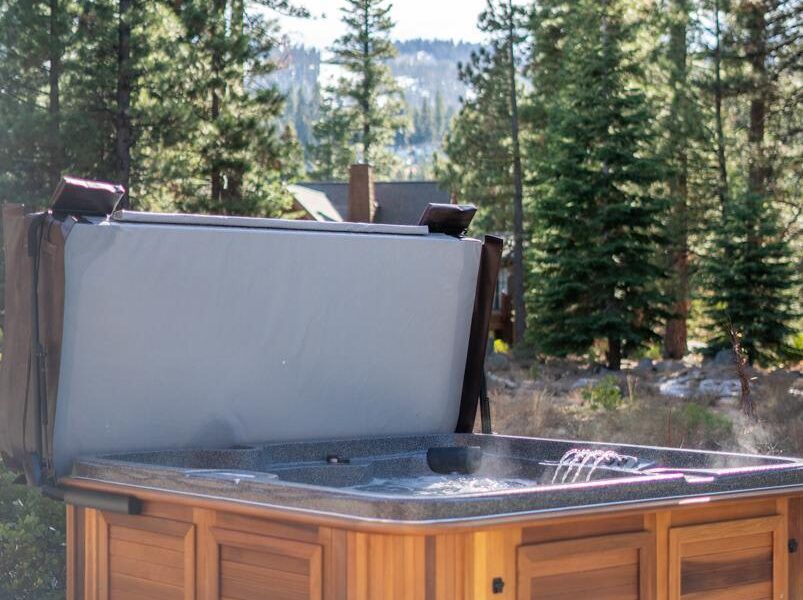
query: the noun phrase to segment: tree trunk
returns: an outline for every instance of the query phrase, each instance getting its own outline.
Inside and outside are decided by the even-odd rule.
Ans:
[[[48,73],[49,96],[48,111],[48,129],[50,156],[48,168],[48,180],[51,191],[55,189],[59,182],[64,161],[63,156],[63,146],[60,133],[60,79],[62,68],[62,56],[61,33],[59,24],[60,12],[59,0],[49,0],[49,59],[50,65]]]
[[[714,17],[715,33],[715,46],[714,57],[715,79],[714,97],[715,103],[715,122],[717,142],[718,181],[717,190],[721,213],[725,217],[729,194],[722,111],[722,104],[724,93],[721,77],[721,37],[722,39],[720,16],[720,0],[715,0],[715,13]]]
[[[130,51],[132,6],[133,0],[119,0],[118,6],[119,14],[118,28],[116,110],[115,118],[116,132],[116,153],[118,168],[118,182],[128,191],[130,186],[131,158],[130,151],[133,144],[133,136],[131,114],[131,99],[133,83],[133,74],[131,66]]]
[[[670,216],[670,264],[673,288],[670,293],[672,297],[671,316],[667,321],[664,339],[664,354],[666,358],[681,359],[687,350],[687,320],[689,309],[689,259],[688,236],[688,179],[687,132],[688,104],[686,100],[687,72],[687,32],[688,10],[686,0],[678,0],[674,3],[669,45],[672,92],[673,96],[670,108],[670,141],[674,158],[674,171],[669,182],[672,210]]]
[[[608,348],[606,354],[607,368],[611,370],[619,370],[621,366],[622,348],[621,340],[615,336],[608,339]]]
[[[226,0],[215,0],[213,6],[214,12],[211,36],[213,41],[213,49],[211,58],[213,79],[211,87],[211,102],[210,117],[213,122],[219,120],[221,109],[221,96],[223,92],[220,83],[223,67],[222,63],[223,59],[220,40],[216,40],[216,36],[225,36],[224,16]],[[211,194],[211,207],[225,214],[225,207],[220,206],[223,186],[223,176],[219,164],[219,157],[213,156],[211,162]],[[220,29],[223,24],[223,30]]]
[[[370,149],[371,145],[371,129],[370,125],[371,111],[371,86],[367,74],[371,69],[371,62],[369,37],[370,33],[370,16],[367,2],[363,7],[363,73],[362,85],[363,89],[362,106],[362,127],[363,131],[362,136],[363,154],[362,161],[367,164],[371,163]]]
[[[239,163],[230,169],[225,196],[229,201],[233,201],[235,206],[240,205],[243,195],[243,185],[245,176],[243,163]],[[234,38],[240,38],[244,35],[245,11],[244,0],[231,0],[231,20],[230,35]],[[238,57],[235,71],[236,75],[229,84],[232,94],[245,94],[245,57]],[[238,48],[239,44],[234,42],[234,46]]]
[[[211,168],[211,192],[210,194],[212,206],[218,206],[221,198],[222,188],[222,174],[219,167],[217,158],[213,157]],[[212,121],[216,121],[219,117],[220,113],[221,100],[217,89],[213,87],[211,94],[211,117]]]
[[[509,18],[508,29],[509,75],[510,104],[514,194],[514,235],[512,288],[514,316],[514,343],[521,343],[524,339],[526,328],[526,313],[524,293],[524,273],[523,240],[524,236],[523,215],[523,193],[522,170],[519,134],[519,124],[516,80],[515,35],[515,16],[512,1],[508,0],[508,14]]]
[[[672,251],[671,264],[674,287],[672,291],[673,302],[671,308],[672,315],[667,321],[664,339],[664,354],[665,358],[682,359],[687,349],[687,321],[690,305],[688,230],[687,223],[687,204],[685,196],[687,185],[685,176],[679,178],[677,185],[684,195],[684,200],[677,200],[678,204],[674,208],[674,216],[683,232],[677,234],[679,239],[675,240],[675,245]]]
[[[766,60],[767,56],[767,37],[765,13],[766,9],[763,2],[751,2],[748,6],[748,44],[747,53],[750,58],[752,81],[752,87],[748,133],[749,162],[748,175],[748,190],[758,198],[767,194],[768,169],[764,148],[765,122],[768,100],[768,87]]]

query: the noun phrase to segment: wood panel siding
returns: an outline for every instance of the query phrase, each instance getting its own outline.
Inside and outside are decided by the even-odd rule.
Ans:
[[[221,508],[148,498],[139,516],[120,515],[77,506],[68,506],[68,600],[250,600],[255,599],[292,600],[803,600],[803,549],[790,554],[789,538],[803,542],[803,499],[799,494],[638,511],[532,520],[518,524],[481,524],[473,529],[444,529],[403,525],[398,533],[389,533],[387,523],[378,531],[295,521],[289,512],[285,521],[272,509],[261,518],[233,502]]]
[[[426,539],[422,536],[396,536],[379,534],[349,533],[347,538],[348,554],[347,563],[349,599],[358,600],[370,600],[382,598],[388,600],[424,600],[426,596]]]
[[[790,598],[793,600],[803,600],[803,497],[791,499],[789,503],[789,536],[792,547],[790,548],[789,561],[789,586]]]
[[[123,515],[96,511],[97,517],[97,579],[95,587],[98,600],[124,600],[128,598],[140,600],[195,600],[195,526],[190,523],[152,517]]]
[[[322,600],[322,550],[321,545],[256,534],[212,527],[207,537],[206,550],[206,600],[259,600],[269,597],[273,600]]]
[[[520,546],[518,553],[518,600],[569,600],[573,598],[593,598],[597,600],[650,600],[647,570],[648,550],[652,537],[650,533],[643,532],[594,537],[583,539]]]
[[[787,560],[779,540],[786,539],[786,518],[781,515],[776,515],[673,528],[669,532],[669,600],[785,600],[787,585],[784,569],[778,567]]]

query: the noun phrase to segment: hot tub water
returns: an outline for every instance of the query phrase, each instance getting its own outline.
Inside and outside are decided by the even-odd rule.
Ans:
[[[495,492],[532,487],[538,485],[536,481],[514,478],[498,478],[464,475],[426,475],[415,477],[373,478],[370,482],[348,488],[355,491],[397,495],[430,496],[444,496],[463,495],[487,492]]]

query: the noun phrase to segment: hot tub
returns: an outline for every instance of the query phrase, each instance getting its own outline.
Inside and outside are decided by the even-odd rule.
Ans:
[[[461,235],[467,209],[445,208],[446,217],[406,226],[136,213],[112,210],[120,191],[112,186],[65,183],[48,212],[26,215],[21,207],[4,208],[7,287],[5,346],[0,383],[0,448],[4,461],[30,484],[67,503],[69,597],[118,600],[171,599],[536,599],[803,600],[803,463],[794,459],[494,435],[474,433],[490,313],[501,247],[499,239],[476,240]],[[474,458],[450,472],[427,458],[431,451]]]

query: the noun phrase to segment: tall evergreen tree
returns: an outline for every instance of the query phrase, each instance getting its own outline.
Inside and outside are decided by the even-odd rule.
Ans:
[[[510,152],[513,189],[513,221],[512,294],[514,317],[514,340],[523,341],[526,328],[526,306],[525,302],[523,177],[520,134],[519,107],[519,87],[517,83],[518,67],[520,47],[526,40],[524,10],[510,0],[488,0],[486,8],[480,16],[478,28],[492,36],[492,44],[495,54],[500,56],[505,67],[505,80],[507,84],[508,116],[507,122],[510,129]]]
[[[607,340],[607,367],[618,370],[623,354],[656,337],[655,327],[666,301],[656,288],[661,272],[654,260],[659,237],[656,233],[663,205],[650,191],[659,174],[656,161],[649,156],[651,117],[643,94],[633,88],[631,80],[638,66],[627,60],[624,49],[634,34],[634,24],[624,21],[624,3],[620,0],[580,0],[563,17],[564,34],[561,58],[554,75],[555,93],[544,103],[544,141],[536,161],[539,200],[536,209],[535,261],[530,298],[532,337],[541,351],[559,355],[586,352],[597,339]]]
[[[448,124],[447,121],[447,115],[442,93],[438,90],[435,95],[435,99],[433,115],[433,123],[435,140],[439,142],[442,140]]]
[[[664,124],[666,132],[664,150],[666,164],[668,168],[668,190],[670,205],[667,228],[669,285],[668,294],[671,299],[670,316],[666,324],[663,345],[663,354],[668,358],[681,359],[687,350],[687,321],[690,305],[690,236],[689,147],[693,138],[696,112],[690,96],[691,88],[688,71],[688,38],[691,6],[689,0],[671,0],[667,16],[668,42],[666,52],[668,76],[669,107]]]
[[[394,25],[389,14],[392,5],[382,0],[346,0],[346,6],[341,9],[343,22],[347,28],[347,32],[336,40],[332,49],[335,61],[345,69],[346,74],[331,92],[343,99],[343,108],[337,110],[332,118],[341,119],[344,111],[352,125],[348,142],[355,145],[355,150],[358,160],[374,164],[379,174],[388,173],[394,160],[386,148],[392,143],[396,130],[402,125],[400,93],[386,62],[397,53],[389,37]]]
[[[444,141],[444,151],[448,160],[437,163],[437,177],[462,202],[474,203],[480,208],[474,223],[485,231],[510,232],[513,226],[513,187],[506,62],[503,55],[482,48],[472,54],[468,63],[458,67],[459,79],[469,88],[471,95],[463,99]]]
[[[352,124],[350,116],[336,98],[330,96],[324,98],[320,106],[320,117],[313,126],[314,143],[308,147],[312,167],[309,175],[315,179],[326,181],[347,180],[349,166],[355,161],[355,154],[352,145],[348,143]]]
[[[727,212],[720,227],[715,230],[713,248],[707,262],[708,313],[717,329],[711,343],[713,348],[730,347],[730,333],[733,329],[741,335],[741,345],[751,363],[758,361],[768,363],[783,360],[803,360],[803,353],[787,344],[787,336],[795,332],[791,325],[800,316],[796,266],[789,243],[784,237],[779,212],[767,197],[748,191],[730,199]]]
[[[62,88],[64,84],[64,56],[73,25],[72,21],[75,10],[73,3],[66,0],[40,0],[28,2],[0,2],[0,186],[1,200],[23,202],[37,206],[45,202],[50,191],[58,181],[64,166]]]
[[[416,144],[427,143],[432,141],[434,136],[434,117],[428,99],[424,98],[421,103],[420,109],[414,111],[413,116],[413,131],[410,137],[411,143]]]
[[[513,235],[513,256],[512,293],[514,313],[514,338],[523,341],[526,324],[526,310],[524,298],[524,214],[523,175],[519,107],[521,92],[518,78],[522,47],[527,38],[525,11],[510,0],[488,0],[485,10],[480,14],[478,28],[489,35],[489,47],[473,54],[469,63],[459,69],[460,78],[472,90],[473,96],[464,102],[444,146],[450,162],[439,168],[440,177],[462,200],[475,202],[497,212],[490,221],[498,231],[510,231]]]
[[[275,214],[289,206],[289,197],[281,188],[280,171],[283,157],[276,122],[281,111],[283,98],[273,85],[255,88],[247,81],[262,81],[276,67],[269,56],[276,46],[275,24],[257,11],[247,13],[245,0],[216,0],[210,1],[185,1],[177,7],[185,29],[185,39],[198,62],[191,97],[199,118],[199,138],[201,142],[201,169],[209,179],[209,186],[179,203],[183,209],[224,214],[244,214],[267,215]],[[284,2],[262,2],[270,7]]]
[[[727,65],[730,69],[731,110],[746,121],[746,136],[735,136],[740,151],[733,160],[736,165],[730,182],[726,177],[721,96],[716,98],[718,151],[721,155],[721,186],[728,193],[720,195],[723,206],[721,222],[713,234],[713,249],[707,257],[708,313],[712,317],[711,346],[716,348],[726,345],[732,328],[742,335],[742,344],[751,362],[801,358],[801,354],[788,346],[785,338],[792,333],[792,324],[799,315],[798,282],[791,239],[800,226],[794,223],[803,208],[796,191],[789,197],[787,176],[790,166],[797,162],[788,152],[799,143],[800,129],[789,125],[789,104],[799,99],[799,85],[795,85],[795,59],[803,50],[803,45],[793,26],[802,13],[800,9],[785,1],[766,0],[758,2],[735,2],[726,14],[731,19]],[[717,67],[722,69],[720,45],[717,45]],[[784,212],[791,215],[792,222],[784,223]],[[718,34],[720,21],[717,17],[716,24]]]

